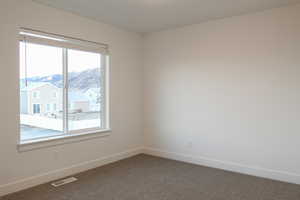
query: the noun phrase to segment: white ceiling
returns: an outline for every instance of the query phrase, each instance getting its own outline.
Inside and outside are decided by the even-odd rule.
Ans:
[[[177,27],[185,25],[194,24],[210,20],[248,13],[283,6],[300,2],[300,0],[33,0],[53,7],[62,9],[109,24],[124,28],[128,30],[142,33],[155,31]]]

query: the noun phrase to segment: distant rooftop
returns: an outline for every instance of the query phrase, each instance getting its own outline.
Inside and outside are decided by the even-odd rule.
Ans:
[[[28,85],[23,84],[22,83],[20,87],[21,91],[30,91],[46,85],[50,85],[56,88],[59,88],[57,87],[51,83],[47,82],[28,82]],[[78,101],[84,102],[89,101],[85,94],[79,91],[69,91],[68,96],[69,101],[72,102],[80,102]],[[92,90],[96,89],[100,90],[97,88],[91,88]]]
[[[28,82],[27,85],[27,87],[25,83],[24,83],[20,85],[20,90],[23,91],[29,91],[45,85],[50,85],[57,88],[56,86],[48,82]]]

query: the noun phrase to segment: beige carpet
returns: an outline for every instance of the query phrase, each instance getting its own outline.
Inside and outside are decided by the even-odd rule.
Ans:
[[[244,175],[190,164],[144,155],[140,155],[111,164],[76,175],[79,181],[57,188],[55,188],[48,184],[41,185],[33,188],[0,198],[2,200],[300,200],[300,186],[292,184],[285,183]]]

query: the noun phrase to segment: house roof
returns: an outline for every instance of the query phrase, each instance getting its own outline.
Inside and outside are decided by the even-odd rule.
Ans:
[[[89,100],[84,93],[83,93],[79,91],[69,91],[68,96],[69,102],[88,102]],[[54,85],[48,82],[29,82],[29,84],[27,86],[23,85],[21,87],[21,91],[31,91],[40,87],[47,85],[49,85],[56,88],[59,88]]]
[[[30,91],[46,85],[49,85],[54,87],[57,88],[56,86],[50,83],[46,82],[29,82],[27,86],[24,85],[26,84],[22,84],[20,89],[22,90],[20,91]]]

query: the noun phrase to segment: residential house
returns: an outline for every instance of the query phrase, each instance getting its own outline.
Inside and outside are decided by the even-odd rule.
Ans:
[[[90,105],[90,111],[99,111],[100,109],[101,96],[100,95],[101,93],[100,88],[91,88],[89,89],[84,93],[87,98],[89,99]]]
[[[62,88],[60,88],[50,83],[46,82],[30,82],[28,86],[21,88],[20,92],[21,106],[21,114],[37,115],[56,115],[62,111],[63,104],[62,99],[63,92]],[[85,94],[79,91],[72,91],[68,93],[69,113],[82,112],[86,112],[90,111],[90,101],[85,95]]]
[[[56,114],[60,111],[62,110],[62,88],[60,88],[50,83],[44,82],[35,82],[37,83],[30,82],[27,86],[23,86],[20,91],[21,106],[21,114],[31,114],[29,115],[37,114],[41,115],[50,114]]]
[[[90,101],[82,92],[78,91],[70,91],[68,94],[69,113],[83,112],[87,112],[90,111]]]

